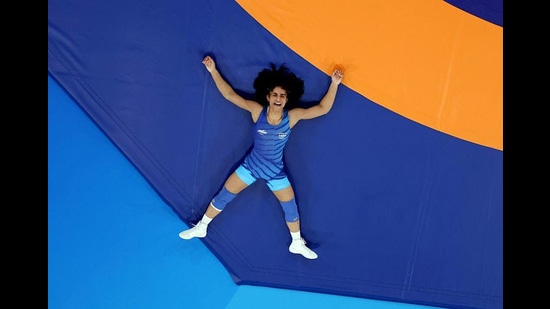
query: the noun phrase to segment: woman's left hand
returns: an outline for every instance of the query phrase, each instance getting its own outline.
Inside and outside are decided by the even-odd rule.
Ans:
[[[344,75],[343,70],[336,68],[333,72],[331,78],[332,76],[332,82],[336,84],[340,84],[342,80]]]

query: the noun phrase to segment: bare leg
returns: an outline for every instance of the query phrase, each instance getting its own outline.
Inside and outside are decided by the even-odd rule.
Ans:
[[[295,222],[286,222],[288,228],[290,232],[299,232],[300,230],[300,222],[299,220]]]

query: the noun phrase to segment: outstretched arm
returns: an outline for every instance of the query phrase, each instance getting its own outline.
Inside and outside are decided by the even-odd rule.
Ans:
[[[331,83],[326,93],[319,103],[319,104],[306,109],[302,108],[295,108],[289,111],[290,121],[291,128],[300,120],[305,119],[311,119],[327,114],[331,109],[333,105],[339,85],[343,78],[343,71],[336,67],[331,76]]]
[[[215,62],[210,56],[206,56],[202,62],[205,66],[207,70],[211,75],[214,81],[217,88],[224,98],[241,108],[246,110],[253,114],[253,118],[256,113],[259,114],[262,108],[260,104],[254,101],[244,99],[244,98],[237,94],[231,86],[225,81],[216,68]]]

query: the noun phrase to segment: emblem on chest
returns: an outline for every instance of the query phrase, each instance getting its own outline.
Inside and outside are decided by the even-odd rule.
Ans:
[[[259,135],[263,136],[268,135],[268,134],[273,136],[276,135],[278,139],[283,139],[287,138],[288,134],[287,132],[281,132],[275,133],[277,132],[271,132],[271,133],[267,130],[262,129],[258,129],[257,132]]]

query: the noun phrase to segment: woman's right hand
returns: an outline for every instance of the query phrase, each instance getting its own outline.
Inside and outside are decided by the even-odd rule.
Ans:
[[[208,71],[211,72],[215,69],[215,63],[213,59],[209,56],[206,56],[203,60],[202,62],[205,66]]]

